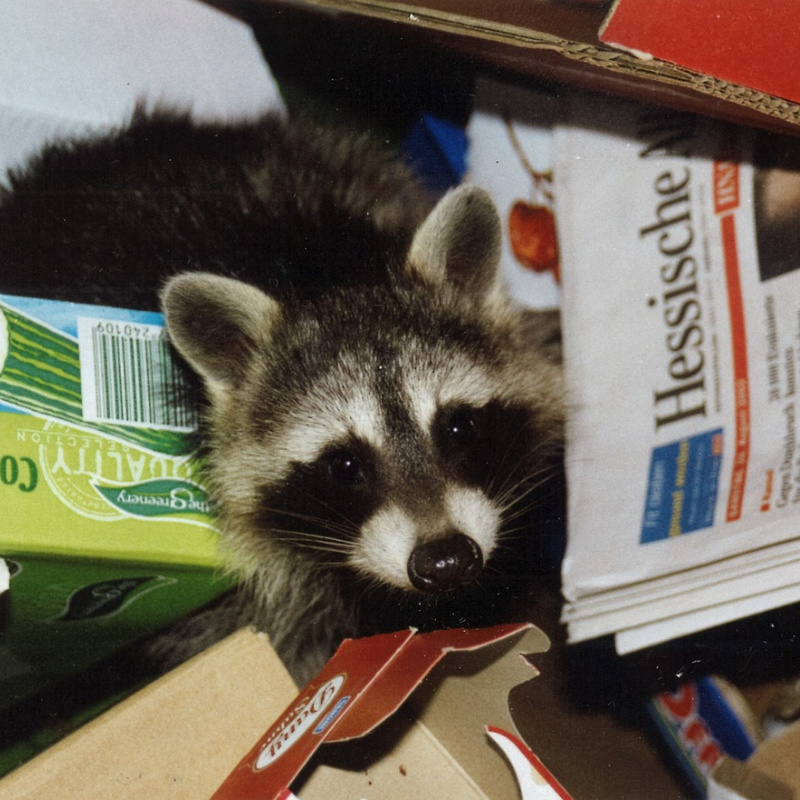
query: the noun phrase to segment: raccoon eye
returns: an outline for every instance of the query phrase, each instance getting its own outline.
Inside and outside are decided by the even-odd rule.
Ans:
[[[350,451],[344,450],[337,450],[327,455],[326,462],[328,475],[335,482],[345,486],[357,486],[363,484],[366,479],[364,468],[360,459]]]
[[[441,423],[441,429],[445,443],[449,448],[462,449],[470,445],[476,440],[478,432],[477,415],[474,409],[465,406],[461,406],[449,410],[444,416]]]

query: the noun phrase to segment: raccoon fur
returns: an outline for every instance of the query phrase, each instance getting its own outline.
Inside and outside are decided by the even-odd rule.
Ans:
[[[508,299],[498,273],[502,226],[485,192],[467,185],[450,192],[434,206],[407,169],[365,135],[345,134],[276,116],[237,125],[198,124],[178,115],[137,113],[130,125],[114,134],[49,146],[25,168],[12,173],[0,197],[0,243],[4,260],[3,291],[141,308],[162,307],[173,346],[202,381],[206,401],[201,435],[208,454],[208,477],[219,517],[225,558],[242,583],[236,594],[188,621],[162,648],[185,655],[245,623],[264,630],[298,682],[311,678],[344,637],[407,626],[470,625],[501,617],[517,575],[535,572],[527,517],[559,487],[563,416],[557,320],[521,310]]]

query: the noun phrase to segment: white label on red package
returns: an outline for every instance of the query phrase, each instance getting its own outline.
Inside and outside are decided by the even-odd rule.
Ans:
[[[286,753],[317,721],[330,706],[345,683],[346,676],[341,673],[323,684],[309,700],[300,703],[275,733],[272,739],[267,743],[254,764],[254,771],[261,771]],[[321,733],[336,715],[330,714],[312,732]],[[338,713],[349,698],[343,698],[334,710]]]

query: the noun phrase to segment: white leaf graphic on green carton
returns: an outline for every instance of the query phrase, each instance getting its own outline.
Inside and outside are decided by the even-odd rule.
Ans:
[[[166,478],[150,480],[137,484],[121,486],[94,484],[96,491],[110,504],[128,516],[149,518],[156,517],[170,517],[186,521],[194,521],[209,524],[212,508],[205,490],[197,484],[190,481]]]

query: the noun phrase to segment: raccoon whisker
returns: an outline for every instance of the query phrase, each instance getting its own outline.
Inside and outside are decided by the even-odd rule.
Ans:
[[[337,549],[299,543],[293,540],[291,540],[276,538],[276,541],[292,545],[300,549],[317,553],[326,553],[331,555],[344,556],[349,555],[345,552]],[[335,562],[340,566],[341,566],[341,562]]]
[[[511,531],[512,529],[509,525],[519,520],[528,518],[530,514],[543,505],[540,500],[536,499],[520,507],[511,514],[507,514],[503,520],[504,526],[502,530],[504,534]],[[514,526],[514,530],[530,530],[531,525],[529,520],[520,525]]]
[[[340,518],[342,522],[348,526],[351,526],[354,531],[359,527],[339,510],[324,502],[316,495],[307,491],[303,491],[302,493],[313,500],[317,504],[330,511]],[[330,522],[329,524],[333,525],[334,523]]]
[[[521,525],[510,528],[504,528],[501,533],[500,537],[495,547],[497,549],[504,549],[514,552],[514,547],[507,542],[516,538],[516,534],[523,533],[528,533],[530,530],[530,526],[526,524],[527,525]]]
[[[316,533],[290,528],[285,529],[272,527],[269,530],[276,534],[283,534],[283,540],[298,543],[318,544],[327,547],[337,547],[343,551],[352,552],[353,546],[352,541],[353,537],[352,532],[342,532],[335,529],[326,530],[324,526],[320,525],[320,532]]]
[[[505,539],[501,539],[495,546],[495,553],[499,554],[509,553],[513,554],[516,553],[516,548]],[[501,574],[500,568],[494,566],[493,561],[490,560],[483,569],[486,574],[489,575]]]
[[[506,535],[512,531],[529,530],[531,525],[527,523],[512,528],[508,526],[518,520],[529,516],[532,512],[546,504],[546,499],[538,490],[546,481],[546,479],[536,483],[512,499],[504,507],[500,507],[502,518],[502,524],[501,535]]]
[[[292,514],[292,516],[298,519],[315,525],[324,530],[344,535],[351,536],[357,532],[358,528],[354,523],[344,524],[340,522],[330,520],[324,517],[310,515]]]
[[[333,561],[318,561],[314,564],[313,569],[318,572],[323,573],[327,570],[332,569],[336,569],[341,568],[342,565],[341,562]]]
[[[316,553],[329,553],[332,555],[345,556],[349,555],[349,551],[336,547],[332,547],[321,544],[310,542],[301,542],[294,539],[284,539],[276,536],[276,541],[283,542],[292,546],[301,548],[304,550],[310,550]]]
[[[513,484],[508,485],[500,492],[495,501],[503,514],[507,512],[529,495],[536,491],[550,479],[552,473],[545,466],[520,479]],[[518,491],[523,487],[525,491]]]
[[[522,504],[523,497],[514,502],[509,508],[514,508],[512,513],[506,512],[503,517],[504,524],[507,525],[529,514],[536,509],[544,505],[544,500],[541,496],[537,495],[526,502]],[[517,506],[518,502],[521,504]]]
[[[351,555],[355,546],[350,542],[328,537],[322,535],[287,529],[276,529],[271,530],[276,540],[314,551],[334,553],[342,555]]]
[[[497,458],[494,465],[494,473],[490,478],[487,489],[490,493],[494,493],[495,489],[495,482],[499,476],[503,477],[503,482],[497,491],[497,495],[504,495],[508,481],[514,476],[521,465],[530,455],[526,453],[519,456],[511,466],[507,463],[508,459],[508,454],[514,443],[509,443],[505,452],[502,457]]]
[[[529,474],[516,483],[510,486],[508,482],[517,474],[519,469],[524,462],[528,460],[541,449],[546,446],[547,442],[539,442],[533,449],[520,455],[512,465],[506,464],[506,457],[497,460],[495,469],[498,470],[502,465],[505,478],[505,482],[501,485],[497,491],[499,505],[504,505],[505,501],[509,494],[515,492],[519,485],[523,482],[528,481],[544,472],[550,472],[551,468],[548,464],[544,463],[534,472]],[[489,486],[489,491],[494,492],[494,478],[491,478]]]
[[[507,512],[542,485],[545,480],[538,480],[539,474],[534,473],[507,486],[504,491],[495,498],[495,502],[502,514]]]
[[[354,523],[348,521],[347,525],[340,522],[335,522],[323,517],[287,510],[267,507],[263,507],[262,511],[266,511],[276,515],[289,517],[316,525],[323,529],[349,536],[353,535],[357,532],[358,528]]]

